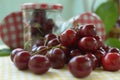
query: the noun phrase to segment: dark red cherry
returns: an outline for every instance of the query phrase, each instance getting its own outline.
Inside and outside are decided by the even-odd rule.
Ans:
[[[82,55],[81,51],[79,49],[75,49],[71,51],[70,52],[69,56],[70,54],[70,58],[72,58],[76,56]]]
[[[74,46],[76,44],[78,37],[76,31],[71,29],[68,29],[66,30],[60,34],[59,38],[62,45],[69,47]]]
[[[79,55],[81,56],[76,56],[71,59],[68,65],[69,70],[72,74],[74,76],[78,78],[83,78],[88,76],[88,74],[89,76],[92,71],[92,64],[90,58],[86,57],[88,56]]]
[[[51,39],[57,38],[55,34],[49,33],[50,34],[46,34],[44,38],[45,38],[45,42],[47,46],[48,41],[53,40]]]
[[[88,24],[78,27],[78,35],[82,37],[89,36],[96,36],[97,34],[96,30],[96,26],[91,24]]]
[[[12,51],[10,55],[11,61],[13,61],[15,55],[19,52],[23,51],[23,49],[21,48],[17,48],[13,50]]]
[[[48,50],[47,47],[48,46],[40,46],[35,50],[39,53],[36,54],[45,55],[46,55]]]
[[[108,52],[113,52],[120,53],[120,50],[118,48],[112,47],[114,48],[110,48]]]
[[[45,73],[49,70],[50,66],[50,62],[48,58],[46,56],[42,55],[35,55],[31,57],[29,61],[28,66],[31,72],[35,73],[36,74],[41,74]]]
[[[88,53],[84,55],[88,57],[89,57],[92,63],[92,67],[94,71],[95,70],[97,66],[98,62],[97,63],[97,59],[95,55],[91,53]]]
[[[30,54],[28,51],[20,51],[22,52],[18,52],[15,56],[13,60],[14,63],[16,67],[20,70],[24,70],[28,69],[28,62],[30,58],[31,55]]]
[[[60,44],[58,39],[56,38],[53,39],[49,41],[48,40],[47,46],[49,47],[53,47],[58,45],[59,44]]]
[[[58,48],[54,48],[52,49],[49,51],[48,51],[46,55],[49,59],[51,63],[51,67],[57,69],[63,68],[65,64],[65,53],[60,49]]]
[[[93,54],[96,56],[97,60],[97,67],[100,67],[102,64],[101,60],[102,62],[102,57],[107,53],[103,50],[105,49],[99,49],[94,51],[93,50]]]
[[[84,37],[80,39],[78,43],[78,45],[81,50],[88,51],[92,51],[97,49],[97,42],[95,38],[93,37]]]
[[[120,54],[115,52],[111,52],[102,57],[102,65],[104,70],[111,71],[116,71],[120,70]]]

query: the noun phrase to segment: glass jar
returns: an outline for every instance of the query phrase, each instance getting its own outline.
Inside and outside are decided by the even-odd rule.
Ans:
[[[24,49],[28,50],[29,51],[31,50],[33,45],[34,45],[36,41],[43,38],[46,34],[53,33],[57,35],[61,32],[60,31],[59,29],[61,28],[63,21],[62,16],[61,18],[62,9],[63,11],[63,6],[60,4],[43,3],[25,3],[21,6],[23,13],[23,18],[24,34]]]

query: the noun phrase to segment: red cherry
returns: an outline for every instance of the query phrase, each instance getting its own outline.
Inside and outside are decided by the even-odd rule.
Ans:
[[[96,56],[97,60],[97,67],[100,67],[102,64],[102,57],[107,53],[103,50],[105,49],[100,48],[100,49],[93,51],[93,54]]]
[[[118,48],[112,47],[114,48],[109,48],[109,51],[107,52],[113,52],[120,53],[120,50]]]
[[[49,41],[57,37],[55,36],[57,35],[50,33],[48,34],[47,34],[44,36],[45,40],[46,45],[48,42]]]
[[[21,48],[17,48],[13,50],[12,51],[10,55],[11,61],[13,61],[15,55],[19,52],[23,51],[23,49]]]
[[[46,55],[47,51],[48,51],[47,46],[40,46],[35,50],[38,51],[38,54],[45,55]]]
[[[97,34],[95,25],[89,24],[88,24],[78,27],[78,35],[82,37],[88,36],[86,37],[91,36],[96,36]]]
[[[88,54],[85,54],[85,56],[89,57],[92,63],[92,67],[94,71],[95,70],[97,66],[98,62],[97,63],[97,59],[95,55],[90,53],[86,53]]]
[[[46,56],[42,55],[35,55],[31,57],[29,61],[28,66],[31,72],[35,73],[36,74],[41,74],[45,73],[49,70],[50,66],[50,62],[48,58]]]
[[[48,40],[47,46],[50,47],[57,46],[59,44],[59,40],[56,38],[53,39],[49,41]]]
[[[70,52],[69,56],[70,54],[70,58],[72,58],[76,56],[82,55],[81,51],[79,49],[75,49],[71,51]]]
[[[85,56],[81,55],[82,56],[76,56],[71,59],[68,65],[68,67],[73,76],[80,78],[87,77],[92,71],[92,64],[90,58],[89,58]]]
[[[92,51],[97,49],[97,42],[95,38],[93,37],[84,37],[80,39],[78,43],[78,45],[81,50],[88,51]]]
[[[76,31],[71,29],[68,29],[66,30],[60,34],[59,38],[62,45],[69,47],[74,46],[76,44],[78,37]]]
[[[15,65],[19,70],[23,70],[28,69],[28,62],[30,58],[31,55],[30,54],[28,51],[20,51],[22,52],[18,52],[15,56],[13,60],[13,61]]]
[[[55,69],[59,69],[64,67],[65,63],[65,54],[62,50],[58,48],[53,48],[55,49],[52,49],[49,51],[48,52],[46,55],[49,59],[51,63],[51,67]]]
[[[94,36],[94,38],[95,38],[97,42],[97,46],[96,46],[98,50],[100,47],[103,47],[103,41],[101,37],[99,36]]]
[[[104,70],[111,71],[116,71],[120,69],[120,54],[115,52],[113,52],[106,54],[102,59],[102,65]]]

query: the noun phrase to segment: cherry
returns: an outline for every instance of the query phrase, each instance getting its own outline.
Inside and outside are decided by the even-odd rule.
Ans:
[[[55,27],[55,23],[54,23],[53,19],[47,19],[44,25],[43,30],[46,31],[52,31],[52,28]]]
[[[76,31],[71,29],[68,29],[66,30],[60,34],[59,38],[62,45],[69,47],[74,46],[72,45],[76,44],[78,38],[77,33]]]
[[[97,64],[97,59],[95,55],[91,53],[88,53],[84,55],[88,57],[89,57],[92,63],[92,67],[94,71],[95,70],[97,66],[98,62]]]
[[[96,50],[97,49],[96,45],[97,47],[97,42],[95,38],[93,37],[84,37],[80,39],[78,43],[79,48],[85,51],[89,51]]]
[[[36,54],[46,55],[47,51],[48,51],[47,46],[39,46],[36,51],[39,52]]]
[[[76,56],[82,55],[81,51],[78,49],[73,49],[75,50],[71,50],[69,56],[70,54],[70,58],[72,58]]]
[[[43,37],[42,39],[36,40],[35,43],[36,46],[43,46],[45,41],[44,41]]]
[[[65,61],[65,53],[59,48],[54,48],[49,51],[48,52],[46,55],[49,59],[51,63],[51,67],[55,69],[59,69],[64,67]]]
[[[97,47],[96,45],[97,49],[98,49],[103,46],[103,41],[101,37],[99,36],[94,36],[94,37],[97,41]]]
[[[58,46],[56,45],[60,44],[58,39],[56,38],[53,39],[49,41],[48,40],[47,46],[49,47]]]
[[[107,53],[110,51],[108,50],[112,47],[105,45],[102,46],[102,47],[105,51]]]
[[[100,49],[93,51],[93,54],[96,56],[97,60],[97,67],[100,67],[102,64],[101,60],[102,62],[102,57],[107,53],[103,50],[105,49],[100,48]]]
[[[14,63],[16,67],[20,70],[24,70],[28,69],[28,62],[30,58],[31,55],[30,54],[28,51],[20,51],[22,52],[18,52],[15,56],[13,60]]]
[[[30,59],[28,63],[28,68],[29,66],[30,71],[36,74],[41,74],[45,73],[49,70],[50,66],[50,62],[48,58],[46,56],[42,55],[35,55],[31,57],[30,58]]]
[[[115,52],[111,52],[107,54],[102,58],[102,65],[104,70],[111,71],[118,71],[120,68],[120,54]]]
[[[46,45],[47,45],[48,41],[53,40],[51,39],[57,38],[55,34],[50,33],[48,34],[47,34],[44,36]]]
[[[71,59],[68,65],[69,70],[72,74],[74,76],[78,78],[80,78],[87,77],[92,71],[92,64],[90,58],[86,57],[87,56],[79,55],[81,56],[76,56]]]
[[[114,48],[110,48],[108,52],[113,52],[120,53],[120,50],[118,48],[112,47]]]
[[[23,49],[21,48],[17,48],[13,50],[12,51],[10,55],[11,61],[13,61],[15,55],[19,52],[23,51]]]
[[[41,24],[45,22],[46,18],[46,11],[43,9],[35,9],[33,13],[32,21],[33,20],[35,22],[37,22]]]
[[[78,29],[78,35],[82,37],[88,36],[86,37],[91,36],[96,36],[97,34],[95,25],[89,24],[85,24],[87,25],[79,26]]]

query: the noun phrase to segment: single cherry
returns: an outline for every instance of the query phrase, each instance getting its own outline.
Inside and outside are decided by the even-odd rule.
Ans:
[[[18,52],[15,56],[13,60],[14,63],[16,67],[20,70],[24,70],[28,69],[28,62],[30,58],[31,55],[30,54],[28,51],[20,51],[22,52]]]
[[[51,67],[57,69],[63,68],[65,64],[65,53],[59,48],[55,48],[51,49],[50,51],[48,51],[46,55],[49,59],[51,63]]]
[[[68,29],[66,30],[60,34],[59,38],[62,45],[69,47],[74,46],[76,43],[78,38],[77,33],[76,31],[71,29]]]
[[[88,36],[86,37],[91,36],[96,36],[97,34],[96,30],[96,26],[91,24],[88,24],[78,27],[78,35],[82,37]]]
[[[120,68],[120,54],[115,52],[109,52],[111,53],[107,53],[102,59],[102,65],[104,70],[111,71],[118,71]]]
[[[78,45],[81,50],[88,51],[93,51],[97,49],[97,42],[95,38],[93,37],[84,37],[80,39],[78,43]]]
[[[91,53],[88,53],[84,55],[88,57],[89,57],[92,63],[92,67],[94,71],[95,70],[97,66],[98,62],[97,64],[97,59],[95,55]]]
[[[13,50],[12,51],[10,55],[11,61],[13,61],[15,55],[19,52],[23,51],[23,49],[21,48],[17,48]]]
[[[35,55],[31,57],[29,61],[28,66],[31,72],[35,73],[36,74],[41,74],[45,73],[49,70],[50,66],[50,62],[48,58],[46,56],[42,55]]]
[[[76,56],[71,59],[68,65],[69,70],[72,74],[74,76],[78,78],[83,78],[88,76],[92,71],[92,64],[90,58],[86,57],[88,56],[79,55],[81,56]]]

